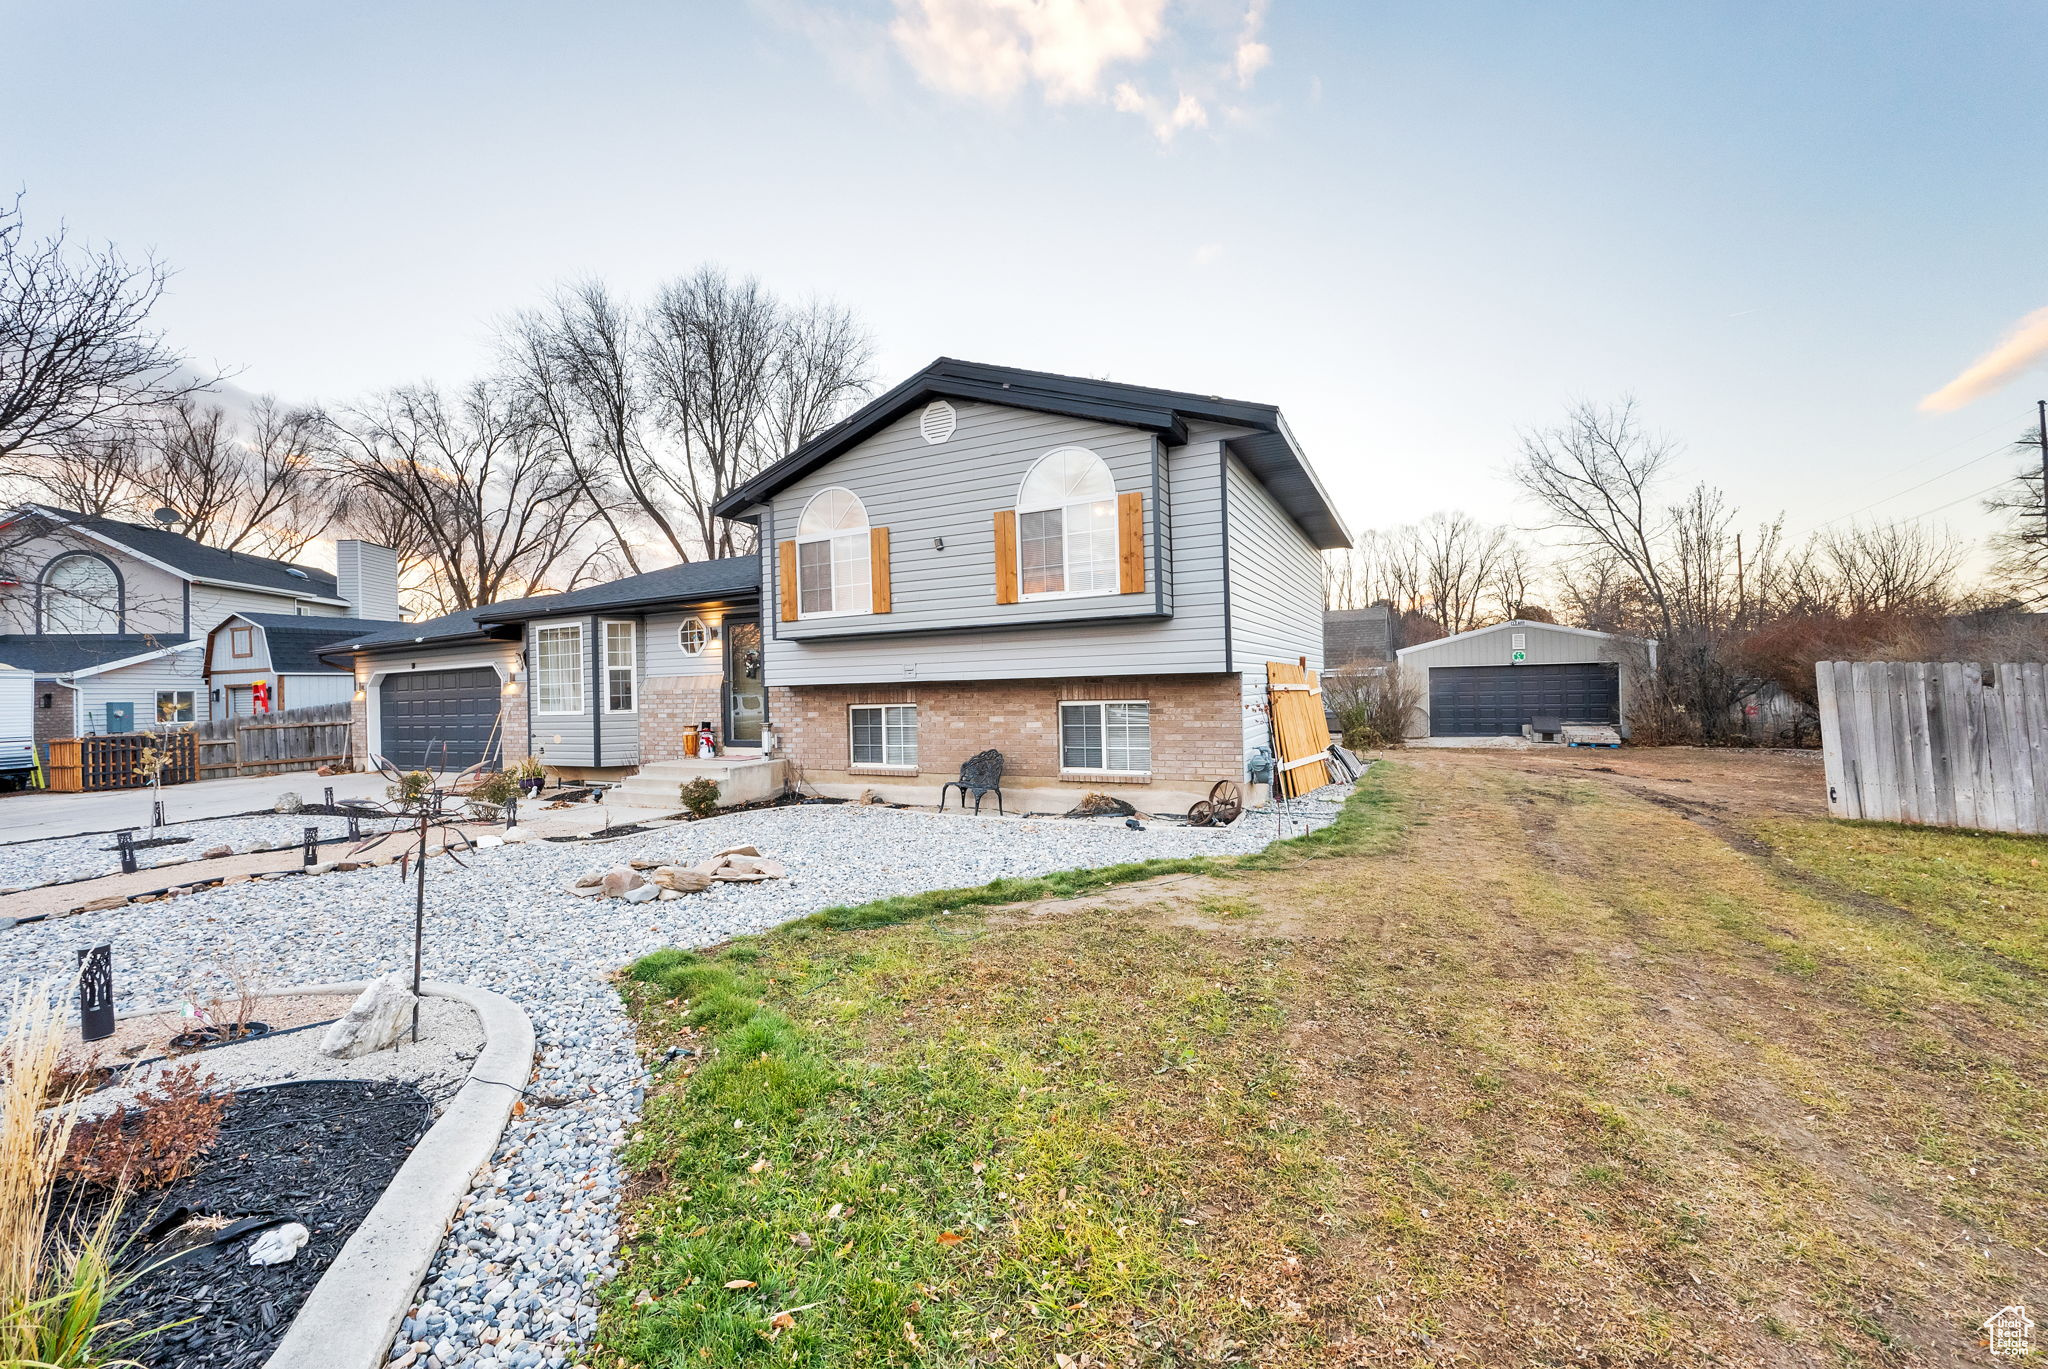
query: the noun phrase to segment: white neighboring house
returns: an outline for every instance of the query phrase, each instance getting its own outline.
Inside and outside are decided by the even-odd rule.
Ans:
[[[0,516],[0,663],[34,672],[35,741],[44,746],[53,738],[207,720],[225,711],[225,699],[214,699],[205,679],[205,639],[214,627],[233,614],[359,620],[355,633],[397,618],[395,553],[369,543],[338,542],[341,573],[209,547],[160,525],[139,524],[42,505],[26,505]]]

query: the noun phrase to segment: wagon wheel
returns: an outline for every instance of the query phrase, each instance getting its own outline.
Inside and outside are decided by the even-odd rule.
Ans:
[[[1196,802],[1188,811],[1187,818],[1190,826],[1205,827],[1216,825],[1214,805],[1207,799]]]
[[[1206,803],[1212,812],[1213,825],[1227,825],[1237,819],[1243,812],[1242,794],[1238,784],[1230,781],[1219,781],[1212,789]]]

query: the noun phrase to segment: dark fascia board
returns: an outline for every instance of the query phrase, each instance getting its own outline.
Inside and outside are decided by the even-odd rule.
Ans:
[[[1326,550],[1345,549],[1353,545],[1352,535],[1283,424],[1277,431],[1257,433],[1226,439],[1224,446],[1245,464],[1280,504],[1310,536],[1318,548]]]
[[[530,608],[525,605],[497,612],[478,614],[478,622],[490,627],[515,627],[529,621],[553,617],[585,617],[592,613],[609,616],[653,610],[685,611],[694,607],[730,604],[743,606],[759,603],[759,591],[731,591],[701,595],[653,594],[623,600],[561,605],[550,608]],[[529,604],[541,604],[542,600],[532,600]]]
[[[493,628],[415,638],[393,639],[388,638],[359,645],[353,642],[345,641],[318,648],[314,654],[322,659],[339,664],[349,661],[360,655],[378,656],[389,654],[403,654],[424,648],[433,649],[444,647],[519,640],[519,631]]]
[[[1071,618],[1038,618],[1001,621],[981,621],[910,628],[882,628],[825,635],[792,635],[785,630],[779,634],[778,640],[810,646],[822,646],[841,641],[856,641],[942,634],[1002,632],[1053,627],[1093,626],[1104,623],[1126,623],[1170,620],[1174,616],[1171,610],[1148,610],[1142,612],[1103,615],[1084,619]]]
[[[1194,418],[1252,430],[1248,436],[1231,439],[1232,448],[1321,549],[1350,547],[1352,537],[1276,406],[941,358],[723,497],[714,508],[719,515],[734,519],[932,397],[962,398],[1042,412],[1059,413],[1155,432],[1171,447],[1186,443],[1186,419]]]

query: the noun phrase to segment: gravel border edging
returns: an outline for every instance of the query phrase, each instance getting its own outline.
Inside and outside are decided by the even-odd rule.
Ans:
[[[318,1283],[265,1364],[265,1369],[376,1369],[386,1363],[394,1339],[477,1171],[490,1161],[533,1066],[536,1042],[530,1018],[513,1000],[490,990],[428,981],[422,994],[459,999],[478,1013],[486,1042],[466,1081],[436,1123],[416,1145],[383,1194]],[[361,992],[365,982],[298,987],[287,992]]]

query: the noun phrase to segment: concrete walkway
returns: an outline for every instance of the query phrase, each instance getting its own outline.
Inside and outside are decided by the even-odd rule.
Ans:
[[[362,773],[322,777],[310,770],[255,776],[243,776],[167,786],[160,791],[168,823],[270,810],[284,791],[296,792],[307,802],[320,803],[324,787],[333,786],[337,798],[384,798],[387,783],[380,774]],[[149,826],[152,794],[146,789],[81,793],[52,793],[36,791],[0,795],[0,843]]]

